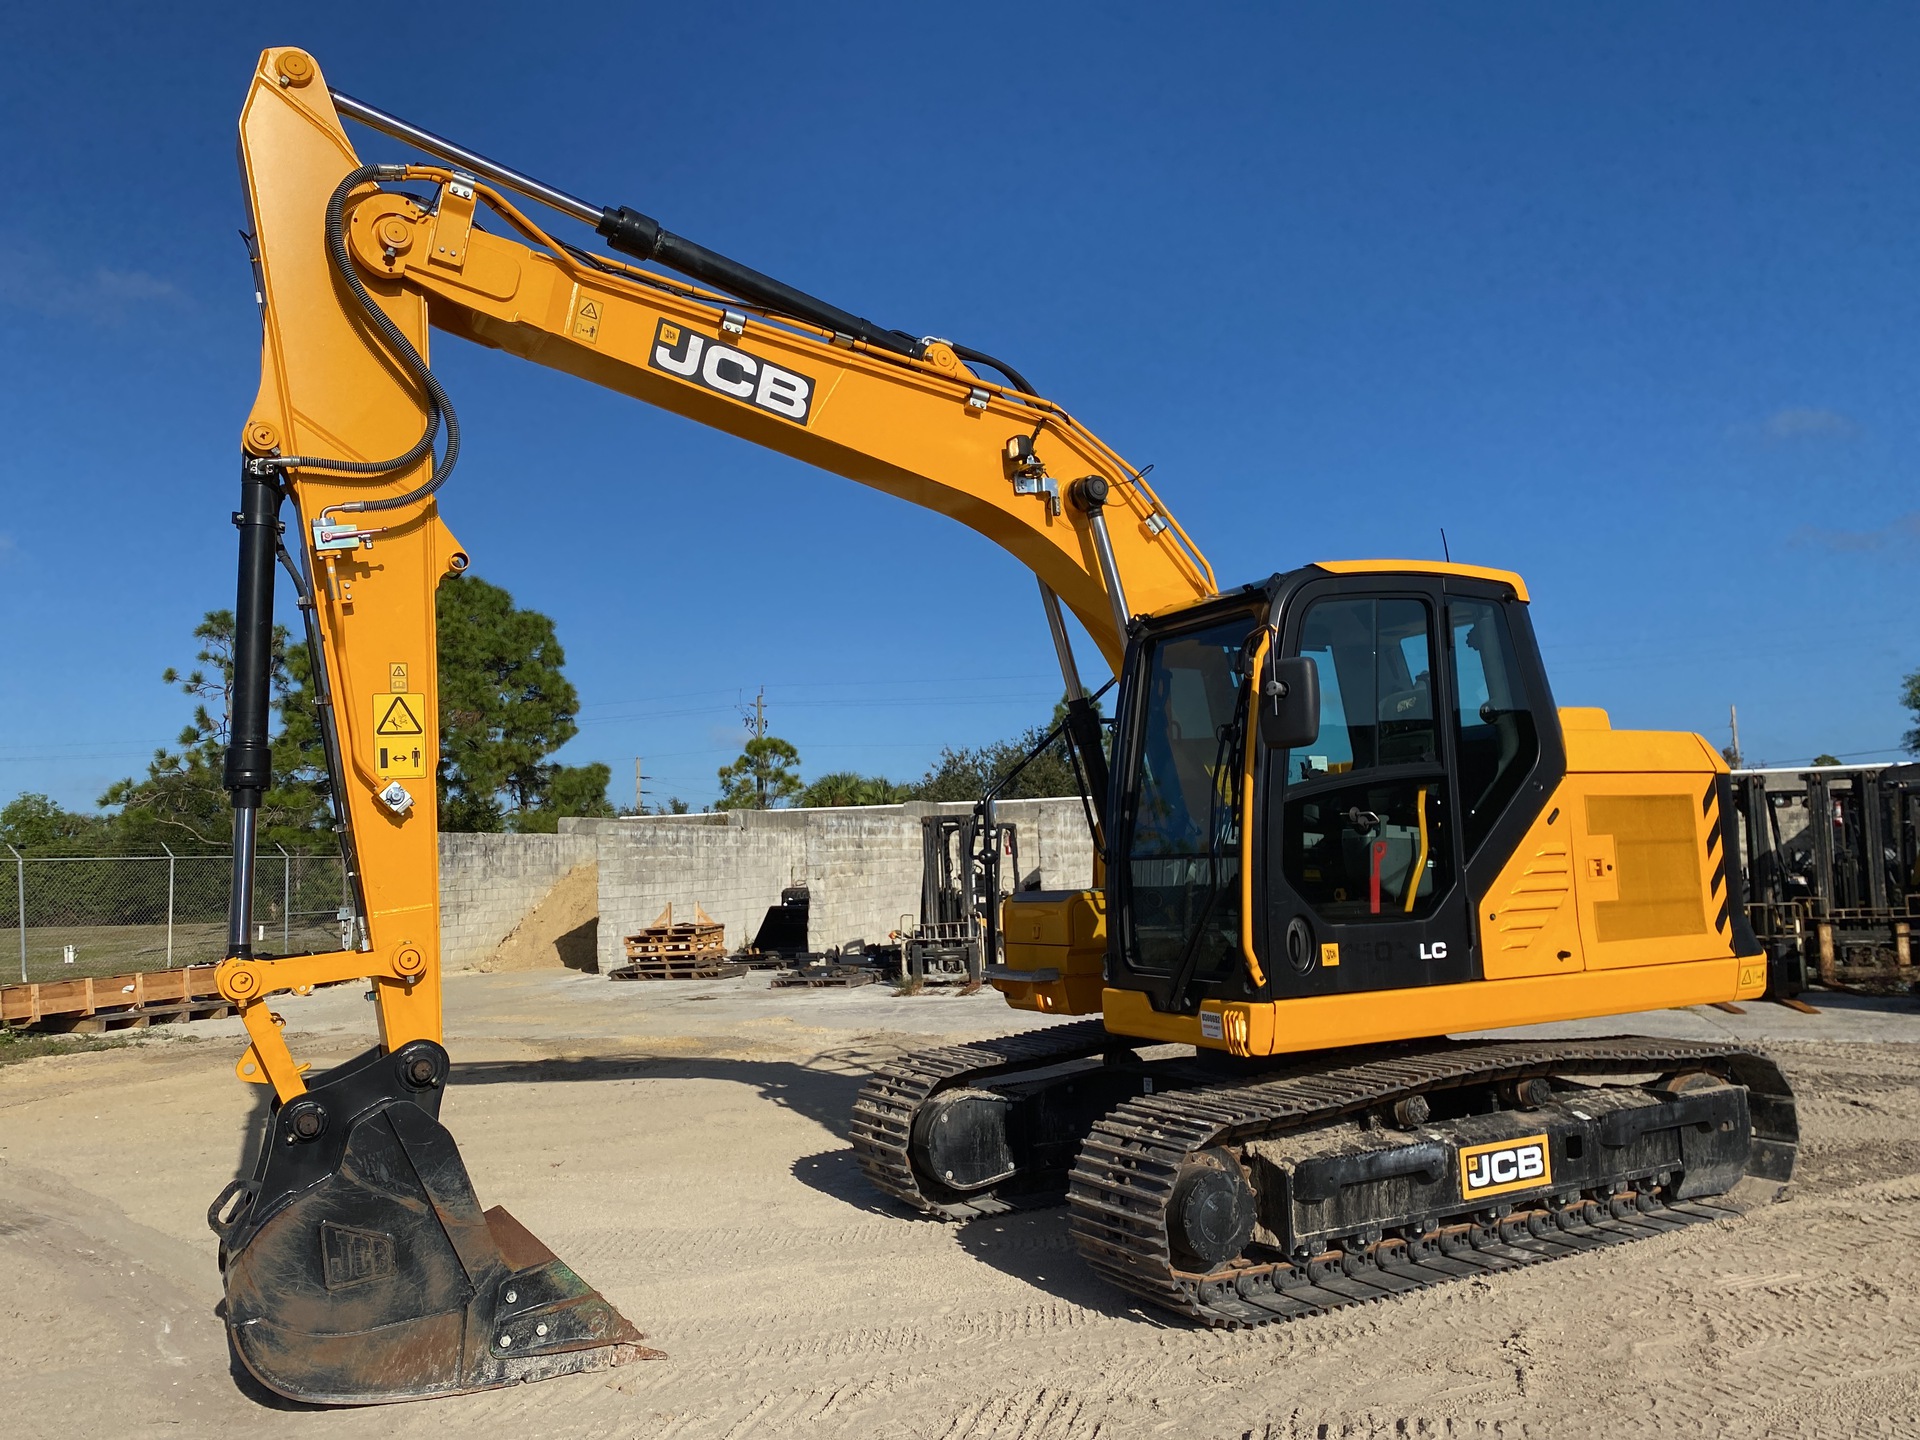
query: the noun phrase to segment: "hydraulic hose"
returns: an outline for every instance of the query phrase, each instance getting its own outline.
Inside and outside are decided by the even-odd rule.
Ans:
[[[958,357],[970,363],[983,364],[1000,372],[1021,392],[1038,397],[1038,392],[1020,373],[1007,364],[985,353],[964,345],[950,342],[950,347]]]
[[[407,166],[389,165],[362,165],[343,178],[328,199],[325,222],[325,240],[330,263],[359,303],[370,326],[426,394],[430,416],[421,437],[404,453],[385,461],[356,461],[314,456],[277,456],[255,462],[260,468],[283,471],[299,467],[348,474],[383,475],[407,467],[430,453],[443,420],[447,441],[428,481],[400,495],[329,505],[323,514],[335,511],[364,512],[390,510],[413,504],[434,494],[449,476],[458,460],[460,437],[457,415],[446,393],[416,348],[371,297],[353,266],[346,242],[344,208],[350,193],[371,180],[403,178]]]

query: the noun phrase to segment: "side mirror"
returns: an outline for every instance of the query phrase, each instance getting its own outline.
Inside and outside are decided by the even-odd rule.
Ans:
[[[1316,662],[1310,657],[1268,658],[1257,697],[1259,705],[1259,737],[1264,746],[1273,749],[1292,749],[1310,744],[1319,737],[1320,695]]]

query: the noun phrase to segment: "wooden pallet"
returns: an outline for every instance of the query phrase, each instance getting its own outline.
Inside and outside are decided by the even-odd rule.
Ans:
[[[716,959],[705,957],[652,957],[636,960],[609,973],[609,978],[619,980],[686,980],[722,978],[744,973],[744,968],[723,957]]]
[[[715,921],[696,903],[694,921],[674,923],[673,908],[670,903],[652,924],[625,938],[624,945],[629,960],[636,961],[670,958],[726,958],[726,947],[723,925]]]
[[[154,972],[137,972],[107,977],[85,977],[64,981],[0,986],[0,1026],[48,1031],[91,1032],[146,1027],[154,1023],[224,1017],[234,1012],[214,982],[215,966],[201,965]]]

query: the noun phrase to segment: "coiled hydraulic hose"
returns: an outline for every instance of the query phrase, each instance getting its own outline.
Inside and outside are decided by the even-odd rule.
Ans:
[[[456,465],[460,447],[459,426],[454,406],[416,348],[371,297],[352,264],[345,237],[344,208],[350,193],[371,180],[404,178],[406,165],[364,165],[347,174],[330,195],[325,214],[325,240],[330,263],[359,303],[371,327],[426,393],[429,412],[426,428],[412,447],[389,461],[358,461],[312,456],[275,456],[253,462],[261,470],[315,469],[345,474],[381,475],[400,470],[429,455],[443,421],[446,429],[446,443],[430,478],[421,485],[398,496],[344,502],[328,506],[321,516],[337,511],[356,512],[384,511],[411,505],[436,493]]]

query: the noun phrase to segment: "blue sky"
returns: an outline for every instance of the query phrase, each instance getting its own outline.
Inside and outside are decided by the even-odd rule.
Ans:
[[[231,604],[237,433],[256,384],[258,348],[233,142],[238,108],[260,47],[304,44],[337,86],[594,200],[646,210],[675,230],[887,325],[953,337],[1007,358],[1139,465],[1230,583],[1323,557],[1439,554],[1524,572],[1559,703],[1606,705],[1619,725],[1699,729],[1722,744],[1732,703],[1751,759],[1887,758],[1906,724],[1896,689],[1920,658],[1911,602],[1920,536],[1920,242],[1920,12],[1904,5],[764,6],[402,11],[356,27],[350,7],[62,5],[0,19],[0,435],[0,797],[31,788],[83,807],[184,723],[186,700],[159,685],[203,610]],[[709,800],[757,688],[810,776],[841,767],[917,776],[943,744],[983,743],[1045,716],[1059,687],[1031,579],[1008,557],[953,523],[537,368],[442,339],[433,358],[463,417],[466,447],[443,509],[483,575],[556,619],[585,708],[566,760],[608,762],[619,802],[643,753],[655,794]],[[355,131],[367,159],[396,155],[392,143]]]

